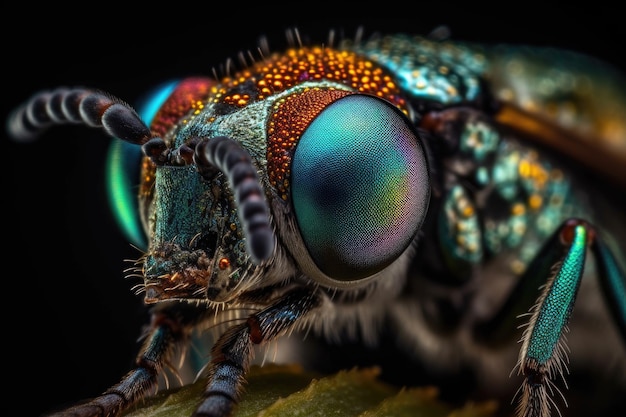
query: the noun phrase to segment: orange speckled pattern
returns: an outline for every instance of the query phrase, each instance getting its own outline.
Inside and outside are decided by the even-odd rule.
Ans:
[[[215,103],[223,103],[243,107],[252,102],[265,99],[269,96],[283,91],[305,81],[326,80],[342,83],[358,92],[372,94],[386,99],[406,112],[405,101],[401,96],[399,88],[391,74],[379,65],[352,52],[334,50],[329,48],[316,47],[308,48],[289,49],[285,54],[277,54],[232,77],[225,78],[221,86],[215,89],[213,99]],[[248,83],[255,83],[251,92],[247,87]]]
[[[277,104],[268,123],[267,168],[269,180],[283,199],[287,200],[287,190],[289,186],[289,180],[292,152],[303,132],[311,122],[326,106],[339,98],[353,93],[344,90],[322,89],[311,89],[299,94],[292,95]]]
[[[192,109],[201,110],[209,94],[210,87],[217,83],[213,79],[198,77],[196,78],[188,78],[181,81],[156,114],[150,126],[153,135],[163,138],[168,131],[185,115]]]

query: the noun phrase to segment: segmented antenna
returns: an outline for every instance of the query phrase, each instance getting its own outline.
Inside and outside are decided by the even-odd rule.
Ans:
[[[194,162],[201,167],[209,165],[218,167],[228,178],[235,197],[239,215],[247,239],[248,251],[257,262],[268,258],[272,255],[275,245],[275,237],[269,221],[269,211],[264,198],[264,194],[259,182],[256,170],[247,151],[240,146],[237,142],[227,137],[220,136],[209,139],[202,139],[195,148]]]
[[[17,140],[33,140],[49,127],[68,123],[83,124],[92,127],[101,127],[110,135],[135,144],[143,144],[152,137],[150,130],[135,111],[127,104],[114,97],[99,91],[81,88],[69,88],[61,87],[51,91],[45,91],[37,93],[23,105],[13,112],[8,121],[7,129],[12,137]]]
[[[259,263],[272,255],[275,245],[275,236],[270,224],[269,209],[265,201],[263,191],[249,154],[235,141],[226,137],[206,138],[197,138],[190,143],[197,143],[194,152],[186,145],[181,146],[177,152],[171,152],[163,140],[157,137],[153,138],[149,129],[132,107],[113,96],[100,91],[82,88],[67,88],[63,87],[50,91],[45,91],[37,93],[23,105],[13,112],[8,121],[7,128],[9,135],[16,140],[26,141],[34,139],[50,126],[71,123],[103,128],[108,135],[142,146],[143,151],[157,166],[169,163],[178,164],[195,163],[201,172],[217,167],[228,177],[237,203],[239,216],[247,239],[248,250],[255,262]]]

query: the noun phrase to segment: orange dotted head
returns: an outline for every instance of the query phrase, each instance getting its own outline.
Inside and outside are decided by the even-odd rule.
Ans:
[[[285,54],[277,54],[232,77],[225,78],[222,85],[214,91],[214,102],[243,107],[252,102],[264,99],[307,81],[333,81],[342,84],[356,92],[372,94],[386,99],[403,110],[407,103],[402,97],[391,73],[379,65],[353,52],[339,51],[330,48],[314,47],[288,50]]]

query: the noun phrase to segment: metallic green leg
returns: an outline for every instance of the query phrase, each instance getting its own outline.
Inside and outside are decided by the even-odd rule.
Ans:
[[[626,276],[619,266],[616,259],[591,224],[579,219],[571,219],[563,224],[546,243],[530,265],[499,312],[488,322],[482,324],[476,329],[477,333],[487,343],[494,345],[510,342],[517,328],[515,321],[521,314],[530,317],[523,335],[517,371],[525,376],[518,408],[518,417],[547,417],[555,404],[549,394],[558,390],[553,384],[554,378],[563,373],[565,356],[563,339],[584,271],[587,249],[590,249],[596,261],[600,284],[614,319],[626,344]],[[537,287],[541,291],[538,300],[536,296]],[[529,313],[527,308],[536,300]]]
[[[568,244],[563,242],[562,238],[563,230],[567,227],[565,223],[545,243],[514,287],[505,303],[494,317],[488,321],[480,324],[475,330],[477,335],[486,343],[494,347],[511,343],[513,339],[518,337],[519,317],[528,312],[528,307],[537,302],[537,289],[545,284],[548,277],[552,275],[555,264],[561,263],[567,255]]]
[[[584,271],[587,249],[590,247],[598,263],[599,278],[617,324],[622,334],[626,336],[626,280],[613,255],[600,239],[593,227],[584,221],[574,219],[565,222],[557,232],[553,240],[558,240],[557,246],[565,250],[561,257],[554,257],[555,251],[549,250],[540,256],[550,255],[547,259],[539,260],[539,264],[552,263],[551,275],[547,269],[542,272],[549,277],[541,291],[538,301],[529,312],[530,318],[523,336],[518,365],[520,373],[525,376],[521,391],[518,413],[519,417],[548,417],[555,402],[550,396],[551,391],[558,390],[552,383],[557,375],[563,375],[566,355],[563,339]]]
[[[565,356],[563,338],[582,278],[589,241],[589,228],[583,223],[576,221],[568,221],[557,231],[561,246],[567,248],[562,259],[551,259],[554,263],[554,270],[541,290],[539,300],[530,310],[530,319],[523,335],[518,365],[520,373],[524,375],[525,379],[521,388],[521,397],[518,408],[518,415],[526,417],[546,417],[550,415],[551,404],[553,400],[549,397],[550,385],[557,374],[562,375]]]

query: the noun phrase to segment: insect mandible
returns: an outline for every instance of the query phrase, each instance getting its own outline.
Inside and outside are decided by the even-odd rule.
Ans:
[[[386,322],[392,323],[402,345],[434,366],[471,366],[481,384],[522,384],[518,399],[519,415],[550,416],[556,406],[551,396],[567,364],[564,340],[570,313],[583,308],[582,285],[599,285],[613,319],[614,334],[626,338],[626,320],[623,234],[625,217],[609,205],[578,192],[584,169],[602,172],[612,181],[624,181],[625,92],[610,86],[624,86],[622,76],[607,70],[589,80],[594,93],[606,88],[610,99],[600,103],[574,81],[594,65],[581,57],[565,53],[557,58],[541,50],[498,49],[411,36],[396,36],[342,42],[336,47],[298,46],[280,54],[265,53],[247,68],[220,78],[189,78],[170,84],[157,112],[142,119],[130,106],[103,92],[88,88],[63,88],[36,95],[9,120],[9,131],[17,140],[29,139],[52,124],[73,123],[99,127],[117,140],[116,152],[124,158],[137,158],[142,167],[138,196],[140,219],[150,244],[133,271],[144,278],[139,290],[152,308],[153,323],[133,370],[101,396],[65,411],[79,416],[116,415],[150,392],[175,345],[185,343],[196,325],[220,320],[221,314],[246,311],[213,345],[204,399],[194,415],[229,415],[237,403],[254,345],[266,343],[294,330],[309,330],[330,339],[352,333],[373,345]],[[509,362],[521,375],[518,381],[487,362]],[[518,335],[518,315],[527,314],[525,330]],[[571,342],[573,360],[582,352]],[[569,159],[587,165],[573,170]],[[591,254],[596,267],[585,260]]]

